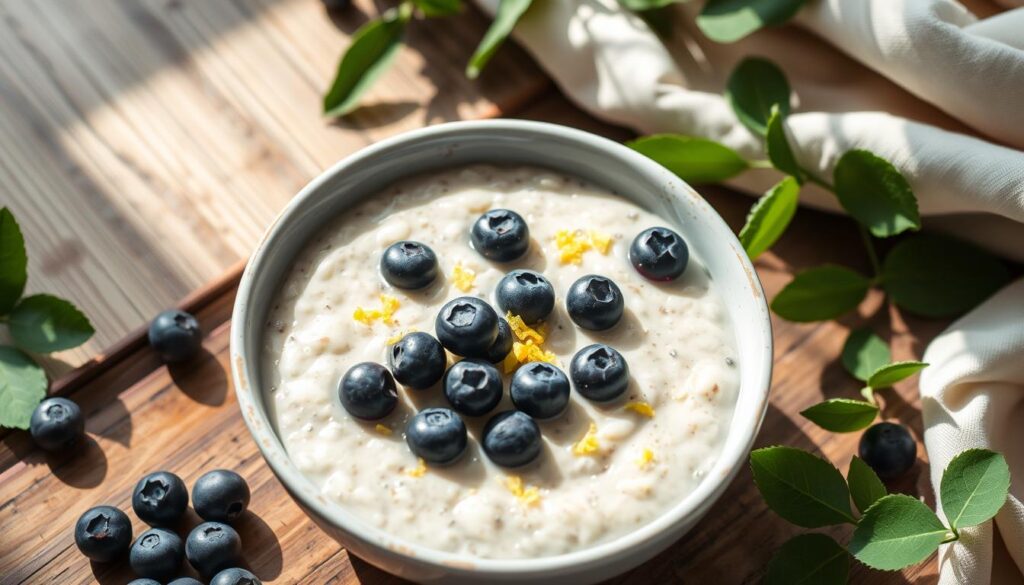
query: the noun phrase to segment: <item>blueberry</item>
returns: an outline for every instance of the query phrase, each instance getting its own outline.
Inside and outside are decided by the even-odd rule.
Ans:
[[[504,411],[492,417],[484,427],[482,446],[489,459],[497,465],[505,467],[518,467],[531,462],[540,454],[542,444],[540,430],[536,422],[526,413],[519,411]]]
[[[495,366],[485,361],[472,359],[467,359],[455,363],[446,373],[444,379],[444,393],[453,409],[462,414],[470,416],[481,416],[495,408],[500,401],[503,393],[503,383],[501,374]]]
[[[91,508],[81,515],[76,523],[74,536],[77,547],[89,559],[99,562],[108,562],[113,560],[127,552],[132,539],[132,529],[131,522],[124,512],[115,507],[103,505]]]
[[[499,317],[498,322],[498,335],[487,352],[486,359],[492,363],[498,363],[504,360],[513,347],[513,334],[511,328],[505,319]]]
[[[492,307],[479,298],[464,296],[451,300],[442,307],[435,320],[435,331],[438,339],[444,347],[453,353],[466,357],[484,357],[497,338],[499,317]]]
[[[461,418],[452,410],[445,408],[428,408],[417,413],[410,421],[406,429],[406,441],[411,451],[429,463],[437,465],[445,465],[453,462],[459,458],[467,447],[467,430]]]
[[[241,540],[238,534],[231,526],[218,522],[205,522],[193,528],[186,539],[185,548],[185,554],[190,564],[202,575],[209,576],[231,567],[235,564],[241,552]]]
[[[395,287],[405,289],[419,289],[427,286],[434,281],[438,273],[438,260],[432,249],[421,243],[413,241],[399,241],[388,247],[384,252],[380,261],[380,270],[385,280]]]
[[[339,384],[340,401],[345,409],[353,416],[360,419],[369,420],[381,419],[393,411],[397,403],[397,391],[394,379],[389,371],[382,365],[370,362],[364,362],[355,365],[346,372]]]
[[[859,455],[881,478],[890,479],[903,475],[916,463],[917,445],[907,429],[903,425],[886,422],[881,422],[872,426],[862,435],[859,445]]]
[[[665,227],[653,227],[645,230],[636,236],[630,247],[628,256],[631,263],[638,272],[647,279],[655,281],[669,281],[678,278],[687,268],[689,256],[688,247],[685,241],[675,232]]]
[[[145,578],[139,578],[133,580],[128,583],[128,585],[162,585],[159,581],[153,579]]]
[[[554,307],[555,295],[553,286],[542,274],[529,270],[515,270],[505,275],[498,284],[495,295],[497,303],[503,312],[509,312],[520,317],[528,324],[533,324],[543,320],[548,316]]]
[[[133,571],[139,576],[160,581],[170,580],[179,571],[184,555],[184,550],[182,542],[178,535],[170,531],[160,528],[151,528],[140,535],[131,546],[129,557],[129,563]]]
[[[180,577],[168,583],[168,585],[203,585],[202,582],[191,577]]]
[[[253,574],[245,569],[237,568],[230,568],[220,572],[210,581],[210,585],[262,585],[262,582]]]
[[[611,280],[602,276],[594,275],[587,275],[577,280],[570,288],[566,296],[566,308],[572,320],[580,327],[588,330],[599,331],[611,328],[621,319],[624,309],[624,300],[621,292],[617,285]]]
[[[515,407],[536,419],[550,419],[562,414],[568,406],[570,394],[570,386],[568,378],[559,368],[544,362],[531,362],[519,368],[514,374],[510,383],[510,396]]]
[[[168,310],[161,313],[151,322],[148,332],[148,337],[151,347],[165,363],[179,363],[191,359],[200,352],[202,340],[202,332],[198,322],[195,317],[188,313],[180,310]]]
[[[143,477],[135,486],[132,497],[132,507],[138,517],[151,526],[168,526],[173,524],[181,518],[187,508],[188,500],[188,491],[183,481],[175,474],[165,471],[158,471]]]
[[[84,435],[85,422],[79,406],[74,402],[66,398],[58,397],[52,397],[44,400],[34,409],[30,421],[30,433],[37,446],[44,450],[54,452],[70,448],[76,444]]]
[[[570,367],[570,375],[577,392],[590,400],[602,402],[613,400],[625,392],[629,383],[629,371],[627,363],[621,354],[612,347],[602,344],[592,344],[581,349],[574,355]]]
[[[425,389],[431,387],[441,379],[447,365],[447,357],[441,344],[433,336],[423,332],[415,332],[406,335],[400,340],[389,348],[388,360],[391,371],[397,381],[406,386],[416,389]]]
[[[249,486],[240,475],[232,471],[224,469],[216,469],[208,472],[199,477],[193,486],[192,495],[192,503],[197,514],[204,520],[222,522],[231,522],[237,519],[246,509],[250,501],[251,494]]]
[[[471,231],[471,239],[474,249],[486,258],[499,262],[506,262],[514,260],[522,256],[529,249],[529,230],[525,220],[518,214],[508,209],[493,209],[484,213],[473,225]]]

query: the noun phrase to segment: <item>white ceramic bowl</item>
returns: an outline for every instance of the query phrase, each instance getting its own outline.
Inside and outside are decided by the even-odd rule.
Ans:
[[[437,125],[383,140],[344,159],[308,184],[291,202],[270,227],[250,259],[240,283],[233,314],[231,338],[231,362],[237,397],[246,423],[268,464],[294,499],[317,524],[356,555],[385,570],[418,582],[471,584],[528,582],[586,584],[606,579],[643,563],[676,541],[706,513],[744,464],[766,410],[772,366],[772,340],[769,316],[762,288],[742,247],[718,214],[689,186],[656,163],[622,145],[576,129],[529,121],[495,120]],[[438,551],[395,537],[357,518],[345,508],[324,499],[290,460],[267,415],[260,381],[261,339],[268,308],[292,262],[309,237],[335,217],[404,176],[471,163],[538,165],[579,177],[609,189],[655,213],[680,232],[706,266],[728,310],[737,341],[741,381],[736,407],[720,457],[696,490],[648,524],[615,540],[567,554],[533,559],[492,560]]]

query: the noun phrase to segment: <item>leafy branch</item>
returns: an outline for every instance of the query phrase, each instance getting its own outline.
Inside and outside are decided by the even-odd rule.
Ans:
[[[27,429],[32,410],[46,396],[47,380],[44,371],[27,353],[48,353],[73,348],[87,341],[95,331],[89,321],[70,301],[48,294],[23,295],[28,276],[28,262],[23,234],[12,213],[5,207],[0,210],[0,322],[6,325],[14,345],[0,345],[0,426]]]

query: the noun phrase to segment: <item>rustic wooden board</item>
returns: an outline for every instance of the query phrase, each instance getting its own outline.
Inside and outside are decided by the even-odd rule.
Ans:
[[[23,583],[125,583],[130,572],[125,563],[91,566],[73,547],[72,526],[79,514],[92,505],[107,503],[129,510],[130,489],[142,474],[162,467],[180,474],[189,486],[204,471],[221,466],[236,469],[248,479],[253,489],[252,513],[240,524],[247,562],[259,576],[273,583],[309,583],[380,584],[401,582],[350,555],[313,525],[291,501],[261,459],[242,422],[231,387],[227,357],[228,319],[239,267],[219,281],[187,299],[183,306],[197,313],[207,332],[206,353],[197,363],[169,370],[158,363],[138,333],[55,385],[54,391],[74,397],[87,412],[90,440],[82,453],[48,457],[34,449],[26,432],[6,433],[0,448],[0,585]],[[773,550],[797,531],[766,509],[745,470],[696,529],[656,559],[608,583],[756,583]],[[775,319],[775,370],[772,399],[758,445],[784,444],[820,450],[845,471],[859,436],[825,433],[801,418],[797,412],[825,397],[855,397],[859,387],[835,361],[849,328],[863,325],[864,317],[855,316],[840,322],[798,325]],[[856,231],[848,220],[801,209],[792,228],[775,249],[757,262],[758,273],[771,297],[797,270],[829,261],[865,267]],[[883,309],[872,325],[892,340],[896,358],[919,357],[925,345],[945,324],[903,319],[896,311]],[[524,117],[561,121],[621,138],[626,133],[593,121],[556,95],[531,104]],[[921,425],[915,380],[884,393],[884,418],[903,421],[920,437]],[[851,582],[876,584],[935,583],[935,563],[930,562],[896,575],[856,569]],[[751,199],[722,189],[707,188],[701,190],[735,229],[741,224]],[[923,461],[893,489],[929,497],[927,466]],[[874,310],[881,299],[869,298],[862,309]],[[850,531],[841,529],[832,532],[844,540]],[[193,514],[183,528],[197,523]]]

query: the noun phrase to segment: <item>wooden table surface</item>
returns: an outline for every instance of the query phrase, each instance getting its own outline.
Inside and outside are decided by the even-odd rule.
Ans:
[[[324,121],[318,103],[350,33],[375,10],[367,0],[330,19],[317,0],[0,0],[0,204],[12,207],[26,234],[30,260],[29,291],[49,291],[73,299],[92,318],[98,333],[85,347],[58,355],[46,367],[56,377],[98,355],[85,369],[57,381],[53,391],[74,397],[87,413],[90,438],[83,453],[53,457],[35,450],[25,432],[0,432],[0,583],[125,583],[129,572],[123,564],[91,565],[75,551],[70,532],[76,517],[89,506],[107,502],[128,509],[130,485],[147,471],[168,467],[190,484],[204,471],[217,466],[235,468],[249,479],[254,491],[252,513],[240,525],[248,563],[265,581],[277,583],[394,583],[399,581],[348,555],[304,517],[263,464],[237,413],[226,359],[229,310],[238,266],[278,209],[309,179],[344,155],[386,135],[438,121],[506,115],[559,122],[622,139],[629,133],[597,122],[568,103],[523,52],[512,45],[501,51],[479,84],[466,81],[460,72],[487,20],[473,10],[429,29],[413,28],[406,48],[354,117],[341,123]],[[699,527],[652,562],[610,583],[756,583],[772,550],[797,531],[766,509],[745,469]],[[836,359],[848,329],[864,323],[854,315],[839,322],[799,325],[775,319],[776,365],[771,404],[758,445],[781,444],[820,450],[845,471],[859,437],[825,432],[802,419],[797,412],[825,397],[857,397],[858,385],[843,372]],[[827,261],[864,266],[856,233],[848,220],[801,209],[792,230],[756,266],[770,297],[798,270]],[[206,284],[186,305],[197,312],[208,332],[207,353],[197,366],[168,371],[148,352],[138,331],[153,315]],[[872,324],[892,340],[896,358],[915,358],[945,323],[910,321],[883,309]],[[885,418],[907,422],[920,439],[920,413],[915,379],[885,394]],[[898,574],[884,574],[855,568],[853,583],[934,583],[934,562]],[[751,200],[720,188],[701,189],[735,229],[741,225]],[[924,460],[894,489],[930,497]],[[863,314],[869,314],[881,299],[867,299]]]

